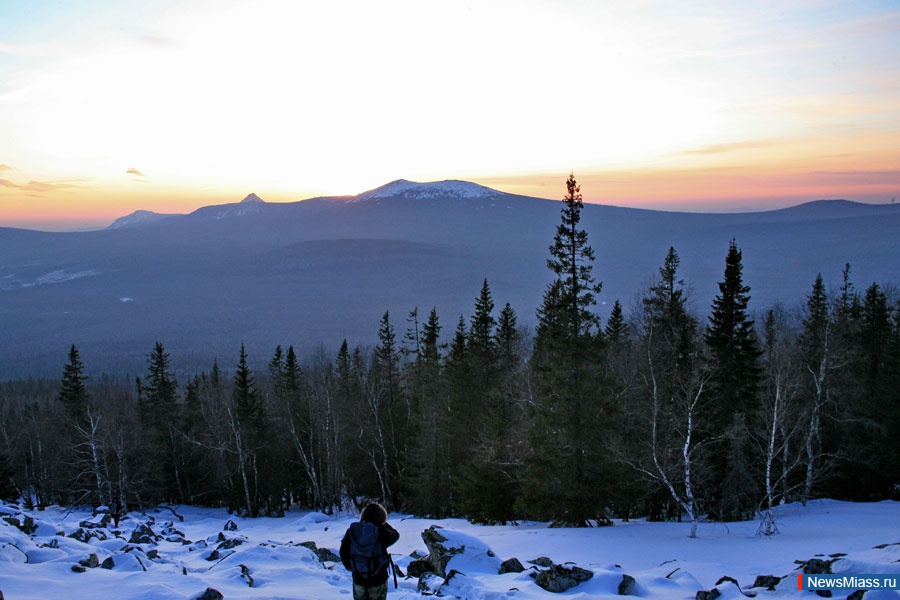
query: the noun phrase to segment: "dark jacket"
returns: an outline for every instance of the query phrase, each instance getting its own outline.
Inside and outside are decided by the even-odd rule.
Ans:
[[[398,541],[400,536],[398,532],[387,522],[379,526],[379,540],[384,551],[387,555],[387,548]],[[353,582],[366,587],[370,587],[382,584],[388,579],[388,574],[389,564],[385,564],[385,566],[374,576],[370,578],[364,578],[353,572]],[[349,527],[342,540],[340,548],[340,557],[345,568],[352,571],[351,555],[350,548],[351,544],[350,539],[350,530]]]

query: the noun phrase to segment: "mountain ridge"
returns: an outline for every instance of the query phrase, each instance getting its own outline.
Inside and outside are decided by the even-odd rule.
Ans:
[[[256,214],[266,211],[278,211],[282,214],[308,202],[361,204],[372,201],[395,200],[506,200],[512,202],[522,198],[552,202],[560,200],[511,194],[470,182],[459,180],[447,180],[428,182],[417,182],[399,179],[353,196],[323,196],[282,203],[267,203],[254,193],[250,193],[242,201],[205,206],[188,213],[178,214],[164,214],[146,210],[140,210],[115,220],[107,229],[114,229],[151,225],[172,217],[209,217],[218,219]],[[725,213],[674,211],[627,207],[596,203],[585,203],[585,206],[599,206],[609,208],[670,214],[707,215],[753,215],[760,220],[776,217],[809,217],[834,218],[852,215],[861,216],[880,210],[892,211],[900,209],[900,205],[884,204],[872,204],[843,199],[819,199],[779,209]]]
[[[334,352],[343,340],[365,347],[377,343],[378,322],[387,310],[398,332],[404,329],[404,317],[414,308],[438,310],[445,334],[460,315],[469,315],[485,277],[498,307],[510,302],[523,326],[533,327],[542,295],[552,277],[545,264],[560,215],[560,201],[484,191],[455,183],[419,187],[412,182],[395,183],[371,201],[350,201],[359,196],[310,199],[291,203],[239,202],[214,206],[129,227],[62,233],[0,228],[0,319],[4,324],[4,344],[0,345],[0,377],[57,376],[71,344],[76,344],[93,372],[140,373],[146,366],[146,356],[155,341],[160,341],[186,371],[207,369],[215,358],[226,365],[244,342],[251,359],[264,363],[276,345],[294,345],[299,353],[323,347]],[[628,311],[659,268],[670,245],[681,257],[680,275],[690,290],[692,310],[702,319],[721,280],[728,243],[735,238],[744,255],[744,282],[751,287],[751,310],[760,311],[778,302],[799,306],[819,272],[835,288],[848,261],[857,287],[900,282],[895,240],[900,239],[900,212],[895,205],[863,205],[846,201],[829,201],[758,213],[678,213],[585,203],[581,223],[596,254],[594,276],[604,284],[596,309],[604,320],[614,300],[619,299]]]

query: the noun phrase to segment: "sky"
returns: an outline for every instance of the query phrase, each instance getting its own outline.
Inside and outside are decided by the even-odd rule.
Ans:
[[[659,209],[722,212],[771,209],[828,197],[885,204],[900,196],[900,5],[896,1],[740,0],[667,2],[663,0],[382,0],[253,0],[145,0],[135,3],[112,0],[29,0],[0,6],[0,226],[60,230],[102,227],[137,209],[182,213],[206,205],[238,201],[252,191],[271,203],[319,196],[356,194],[399,178],[417,181],[464,179],[513,193],[557,199],[565,194],[565,178],[574,171],[586,202]]]

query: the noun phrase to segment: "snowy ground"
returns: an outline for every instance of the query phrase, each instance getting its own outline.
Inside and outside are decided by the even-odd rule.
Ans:
[[[853,504],[826,500],[781,507],[778,518],[781,534],[769,539],[757,537],[757,522],[701,525],[698,539],[688,539],[689,524],[632,522],[596,529],[550,529],[546,524],[529,522],[515,526],[481,527],[459,519],[438,521],[390,515],[402,538],[391,550],[397,565],[405,571],[412,552],[428,553],[420,533],[432,524],[478,539],[492,549],[496,557],[456,556],[447,567],[466,573],[441,589],[441,596],[480,599],[615,598],[624,572],[636,579],[634,595],[645,598],[694,599],[698,590],[711,590],[724,575],[736,579],[746,593],[762,598],[817,598],[810,591],[797,591],[796,563],[818,555],[847,554],[832,566],[835,573],[873,574],[882,573],[900,574],[900,502]],[[12,506],[0,506],[0,589],[4,599],[189,600],[214,587],[228,599],[350,599],[351,577],[339,563],[321,562],[311,550],[298,544],[307,541],[335,551],[353,516],[330,517],[316,513],[292,513],[284,519],[239,519],[221,510],[175,507],[183,522],[167,509],[126,515],[118,529],[108,525],[83,530],[102,534],[83,543],[71,537],[84,521],[102,522],[88,511],[69,512],[58,507],[27,514]],[[594,573],[592,579],[560,595],[539,589],[527,571],[496,575],[497,561],[515,557],[532,570],[527,560],[547,556],[557,563],[571,562]],[[389,599],[420,598],[416,578],[400,579],[397,591],[390,585]],[[137,526],[151,522],[150,529],[161,538],[156,543],[128,543]],[[774,592],[750,588],[757,575],[787,576]],[[746,597],[732,583],[719,584],[722,600]],[[31,515],[37,528],[30,536],[6,521],[16,519],[20,522]],[[900,599],[900,591],[867,592],[865,600]],[[76,573],[72,567],[82,561],[88,563],[91,554],[108,568],[93,566]],[[211,561],[211,553],[226,540],[241,539],[240,545],[225,544]],[[233,532],[224,528],[230,519],[238,526]]]

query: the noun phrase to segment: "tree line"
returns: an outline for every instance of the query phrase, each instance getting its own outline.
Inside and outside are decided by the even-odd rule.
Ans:
[[[841,286],[830,292],[819,274],[801,307],[772,306],[754,318],[748,311],[750,288],[742,279],[742,253],[735,240],[729,244],[718,292],[705,318],[692,312],[676,249],[670,248],[653,278],[626,313],[617,299],[604,324],[595,309],[602,287],[593,274],[595,255],[580,224],[582,202],[578,184],[571,175],[547,264],[554,277],[544,292],[534,332],[519,326],[516,312],[508,303],[498,309],[486,279],[470,314],[447,329],[434,308],[427,315],[414,308],[400,325],[385,311],[372,350],[343,344],[332,354],[323,347],[300,360],[292,346],[277,346],[265,368],[252,370],[243,345],[228,370],[217,364],[180,382],[162,342],[149,352],[146,373],[134,381],[90,377],[74,344],[58,381],[14,381],[0,385],[0,497],[42,505],[122,502],[132,508],[167,502],[225,506],[247,516],[281,515],[291,503],[328,512],[376,498],[392,509],[436,517],[463,516],[480,523],[503,523],[525,518],[570,525],[605,524],[612,518],[689,519],[694,535],[699,519],[738,520],[760,515],[761,534],[777,532],[773,509],[777,504],[826,496],[851,500],[900,499],[900,306],[891,288],[874,284],[859,293],[845,265]]]

